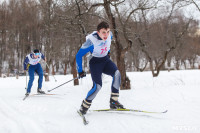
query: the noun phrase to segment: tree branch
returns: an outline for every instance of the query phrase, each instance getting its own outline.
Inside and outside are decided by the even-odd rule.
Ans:
[[[197,3],[193,0],[192,1],[192,3],[196,6],[199,11],[200,11],[200,8]]]

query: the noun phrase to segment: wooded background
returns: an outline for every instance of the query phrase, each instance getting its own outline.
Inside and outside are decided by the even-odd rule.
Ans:
[[[126,74],[127,71],[144,71],[148,70],[152,71],[152,75],[155,77],[159,75],[160,70],[177,69],[194,69],[198,67],[194,65],[198,62],[198,55],[200,55],[200,39],[199,20],[193,17],[189,17],[184,14],[185,8],[190,5],[195,5],[195,7],[200,13],[200,5],[194,0],[101,0],[97,1],[91,0],[10,0],[0,3],[0,75],[5,74],[9,75],[12,73],[23,73],[23,62],[26,55],[32,52],[36,48],[41,50],[45,55],[50,68],[45,67],[45,63],[41,63],[46,72],[52,74],[72,74],[75,78],[77,75],[75,57],[78,50],[85,41],[86,36],[96,29],[98,23],[105,21],[109,23],[114,37],[111,48],[111,58],[117,65],[122,75],[122,82],[121,89],[126,89],[130,88],[130,81]],[[87,56],[84,56],[83,67],[85,71],[89,72]],[[73,83],[78,85],[78,79]]]

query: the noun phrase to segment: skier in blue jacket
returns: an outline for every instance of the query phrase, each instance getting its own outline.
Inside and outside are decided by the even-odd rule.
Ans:
[[[119,71],[117,67],[110,59],[109,52],[110,54],[110,49],[112,38],[112,33],[110,30],[108,23],[103,21],[97,27],[97,31],[95,31],[91,34],[90,34],[86,37],[86,41],[82,46],[78,52],[76,56],[77,69],[79,74],[79,78],[82,78],[86,76],[86,74],[82,69],[82,58],[86,53],[90,52],[92,55],[92,57],[89,63],[90,70],[92,79],[93,81],[93,86],[89,92],[88,93],[85,99],[83,100],[79,111],[83,114],[86,114],[88,110],[91,105],[92,101],[95,97],[101,88],[102,86],[102,73],[109,75],[113,77],[113,80],[111,88],[110,107],[110,108],[114,109],[119,108],[124,108],[122,104],[120,104],[118,100],[119,94],[119,90],[121,82],[121,76]]]
[[[37,92],[40,94],[45,94],[45,92],[40,88],[42,88],[43,76],[43,71],[40,63],[39,62],[41,59],[46,60],[44,55],[41,53],[40,53],[38,49],[35,49],[34,52],[27,55],[24,61],[24,70],[27,71],[28,71],[29,75],[29,80],[27,90],[25,95],[29,95],[31,91],[31,89],[34,79],[34,73],[36,72],[39,76],[38,84],[38,88]]]

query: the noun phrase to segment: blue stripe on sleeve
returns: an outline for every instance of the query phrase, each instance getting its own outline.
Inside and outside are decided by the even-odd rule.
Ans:
[[[91,52],[92,54],[94,47],[91,41],[91,40],[88,39],[82,46],[79,50],[77,54],[76,55],[76,60],[77,68],[78,72],[82,72],[83,71],[82,68],[82,57],[89,52]]]

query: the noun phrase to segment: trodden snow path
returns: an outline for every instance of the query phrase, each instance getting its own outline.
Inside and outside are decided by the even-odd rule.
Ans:
[[[91,112],[89,111],[86,117],[89,122],[89,125],[84,125],[81,118],[77,112],[82,101],[85,97],[92,86],[92,82],[89,73],[86,78],[80,79],[80,86],[73,86],[73,81],[49,93],[57,94],[55,95],[37,95],[28,97],[24,102],[23,99],[25,92],[25,77],[21,77],[17,80],[14,78],[0,78],[0,133],[47,133],[103,133],[101,132],[108,133],[112,132],[119,133],[156,133],[160,132],[165,133],[200,133],[200,105],[200,70],[187,70],[185,71],[170,71],[172,72],[162,71],[159,76],[160,77],[153,78],[150,72],[133,72],[127,73],[131,81],[132,90],[126,90],[120,91],[120,101],[126,108],[130,108],[151,111],[163,111],[167,109],[169,111],[164,114],[153,114],[130,112]],[[112,78],[103,74],[103,84],[102,88],[94,100],[90,109],[92,110],[109,108],[110,89]],[[43,82],[43,90],[46,91],[55,87],[73,78],[72,75],[62,76],[56,74],[57,83],[50,75],[50,82]],[[38,76],[35,76],[35,80],[33,85],[31,94],[35,94],[36,92]]]

